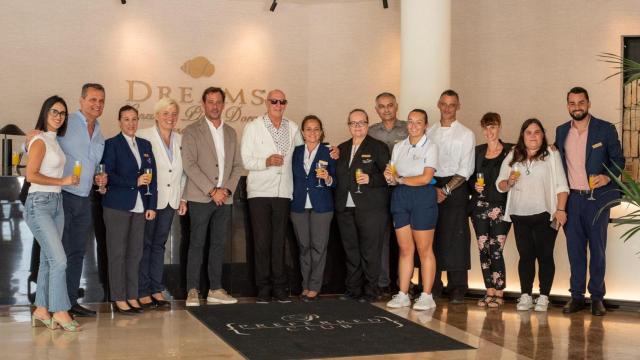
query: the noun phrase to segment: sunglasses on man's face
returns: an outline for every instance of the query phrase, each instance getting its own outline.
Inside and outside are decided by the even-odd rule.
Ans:
[[[278,99],[269,99],[267,100],[271,103],[269,104],[275,105],[279,103],[281,105],[285,105],[289,102],[285,99],[280,100]]]

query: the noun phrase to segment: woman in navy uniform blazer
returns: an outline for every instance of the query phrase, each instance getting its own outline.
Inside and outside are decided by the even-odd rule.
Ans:
[[[104,217],[106,228],[110,292],[111,300],[115,302],[115,310],[127,315],[143,312],[138,301],[138,280],[139,266],[142,255],[145,220],[152,220],[155,216],[157,201],[156,180],[154,176],[145,175],[145,169],[151,169],[152,175],[157,171],[150,141],[135,137],[138,124],[138,111],[127,104],[119,110],[119,123],[122,131],[114,137],[106,140],[103,159],[109,179],[107,191],[103,199]]]
[[[322,286],[331,221],[333,216],[333,202],[332,189],[335,185],[335,161],[330,156],[330,150],[321,143],[323,136],[322,121],[314,115],[308,115],[302,120],[301,129],[305,144],[296,147],[292,156],[293,183],[294,187],[291,208],[291,218],[298,241],[300,252],[300,265],[303,279],[301,300],[308,302],[316,300]],[[323,170],[316,173],[317,164],[325,165]]]

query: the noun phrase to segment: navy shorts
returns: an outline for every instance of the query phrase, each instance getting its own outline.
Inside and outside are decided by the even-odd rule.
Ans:
[[[435,228],[437,221],[438,214],[437,197],[435,188],[431,185],[421,186],[413,186],[399,185],[394,189],[391,199],[391,211],[395,229],[401,228],[409,224],[412,230],[431,230]]]

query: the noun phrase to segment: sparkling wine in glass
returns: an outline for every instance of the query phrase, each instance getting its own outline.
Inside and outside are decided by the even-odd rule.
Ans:
[[[358,179],[363,173],[362,169],[358,168],[357,168],[355,172],[355,173],[356,183]],[[360,189],[360,185],[358,182],[357,187],[357,191],[354,193],[360,194],[362,193]]]
[[[595,182],[597,175],[595,174],[590,174],[588,180],[590,192],[590,196],[586,199],[589,200],[596,200],[593,195],[595,187]]]
[[[143,195],[145,195],[149,196],[153,194],[150,191],[150,183],[153,177],[152,170],[151,168],[145,168],[144,173],[146,175],[148,175],[149,179],[149,184],[147,184],[147,192]]]
[[[105,164],[101,163],[102,164],[98,164],[96,170],[96,175],[101,176],[105,175],[106,173]],[[100,185],[96,191],[102,194],[103,194],[106,192],[106,188],[102,185]]]

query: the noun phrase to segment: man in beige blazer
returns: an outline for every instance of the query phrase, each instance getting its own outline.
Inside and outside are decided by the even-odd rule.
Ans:
[[[200,306],[198,291],[200,280],[200,271],[203,259],[203,252],[207,231],[210,226],[210,243],[208,261],[208,274],[210,285],[207,299],[208,303],[230,304],[238,302],[222,288],[221,283],[223,260],[225,242],[231,223],[232,195],[235,190],[240,177],[244,172],[237,136],[234,129],[222,121],[225,97],[224,90],[216,87],[209,87],[202,94],[202,104],[205,116],[189,126],[184,130],[182,140],[182,153],[183,167],[187,180],[183,196],[188,203],[188,211],[190,218],[190,236],[187,263],[187,284],[188,294],[186,306]]]

